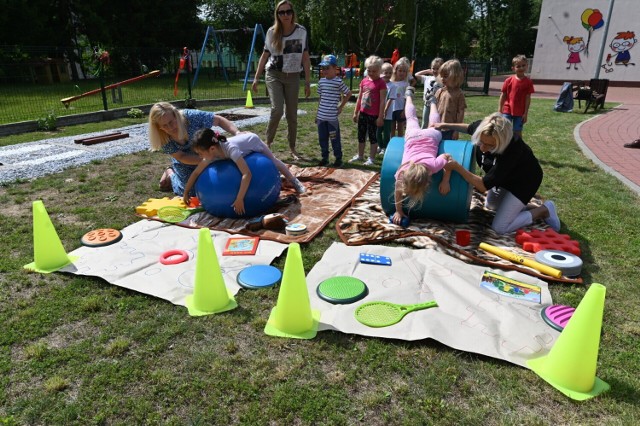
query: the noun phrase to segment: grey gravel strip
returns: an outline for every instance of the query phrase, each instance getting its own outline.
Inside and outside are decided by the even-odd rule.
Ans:
[[[0,147],[0,184],[11,182],[21,179],[32,179],[59,172],[67,168],[78,166],[97,160],[101,160],[119,155],[125,155],[149,149],[147,124],[141,124],[87,134],[48,139],[32,142]],[[235,114],[256,115],[253,117],[233,122],[238,128],[242,128],[269,121],[269,108],[257,108],[249,111],[243,108],[235,108],[217,112]],[[130,134],[128,138],[120,139],[86,146],[74,143],[75,139],[99,136],[109,134],[117,131]],[[307,113],[299,110],[298,115]]]

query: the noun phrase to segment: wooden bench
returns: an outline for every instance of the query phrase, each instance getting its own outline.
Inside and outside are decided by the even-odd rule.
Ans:
[[[574,100],[578,100],[579,108],[581,108],[581,101],[585,101],[586,105],[584,112],[585,114],[591,105],[596,112],[599,106],[603,110],[609,83],[609,79],[591,79],[587,86],[584,81],[573,83]]]

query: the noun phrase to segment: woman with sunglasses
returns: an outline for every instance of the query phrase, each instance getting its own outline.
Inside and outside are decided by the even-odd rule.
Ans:
[[[283,0],[276,5],[274,17],[274,25],[267,31],[264,50],[260,58],[252,86],[252,90],[257,93],[259,78],[266,69],[265,79],[271,104],[271,112],[266,134],[266,142],[269,147],[274,141],[277,128],[284,110],[288,126],[288,140],[292,158],[296,160],[300,159],[296,151],[298,98],[301,70],[304,70],[305,80],[305,96],[310,97],[310,66],[308,33],[304,27],[296,23],[296,16],[291,1]]]
[[[486,173],[482,177],[472,173],[454,160],[450,160],[448,168],[459,173],[467,182],[486,195],[485,207],[496,212],[491,228],[499,234],[509,233],[531,224],[538,219],[543,219],[554,231],[559,231],[561,224],[553,201],[545,201],[542,206],[527,208],[529,201],[534,197],[540,186],[543,176],[542,168],[530,147],[519,137],[514,137],[512,123],[496,112],[480,121],[469,124],[438,123],[433,126],[437,129],[446,129],[471,134],[475,149],[476,163]]]

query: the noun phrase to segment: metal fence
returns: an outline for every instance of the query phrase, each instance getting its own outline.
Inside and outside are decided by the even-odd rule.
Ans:
[[[460,61],[465,74],[465,79],[462,86],[463,91],[478,92],[484,94],[488,94],[491,75],[491,62],[480,62]]]
[[[194,99],[198,101],[219,100],[244,100],[247,96],[243,82],[247,67],[249,67],[249,83],[253,80],[256,64],[255,60],[249,63],[239,55],[223,58],[223,64],[204,60],[196,81],[194,81],[195,69],[188,73],[185,69],[179,72],[180,52],[146,52],[147,57],[161,58],[152,63],[155,69],[144,65],[142,59],[132,60],[133,55],[121,50],[117,54],[120,60],[118,66],[107,67],[102,80],[95,65],[81,68],[76,64],[76,70],[72,70],[69,61],[49,58],[16,64],[0,64],[0,125],[12,123],[38,120],[51,116],[60,117],[109,110],[147,106],[160,101],[176,102]],[[463,90],[488,94],[491,69],[490,63],[462,61],[466,74]],[[424,58],[417,58],[414,72],[431,63]],[[261,81],[260,92],[256,98],[266,97],[266,87]],[[347,83],[357,90],[359,79],[349,78]],[[197,54],[193,53],[192,64],[198,64]],[[318,73],[313,73],[312,80],[317,81]],[[82,77],[73,81],[73,74]],[[89,56],[92,52],[84,52],[83,57]],[[85,61],[91,63],[91,58]]]

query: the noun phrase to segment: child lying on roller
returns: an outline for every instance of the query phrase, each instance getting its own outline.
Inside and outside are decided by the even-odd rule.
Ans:
[[[249,187],[252,175],[244,157],[254,152],[261,153],[272,161],[280,173],[285,176],[299,194],[306,192],[304,185],[292,174],[284,163],[275,157],[266,144],[255,133],[240,133],[228,139],[209,128],[198,131],[195,135],[195,139],[192,148],[202,159],[191,175],[186,185],[184,194],[184,203],[189,204],[189,192],[204,169],[213,161],[227,159],[233,160],[242,174],[239,191],[232,206],[236,213],[241,215],[245,213],[244,198]]]
[[[413,100],[414,88],[408,87],[406,93],[405,114],[407,121],[404,150],[401,164],[396,173],[395,194],[395,212],[392,218],[393,223],[400,225],[405,215],[402,208],[404,199],[408,197],[410,209],[423,200],[430,184],[432,174],[444,169],[444,174],[438,189],[442,195],[446,195],[450,190],[449,180],[451,172],[446,167],[451,159],[450,153],[437,156],[438,149],[442,138],[441,132],[433,128],[421,129],[419,125]],[[432,125],[439,122],[440,118],[435,103],[431,103],[429,121]]]

